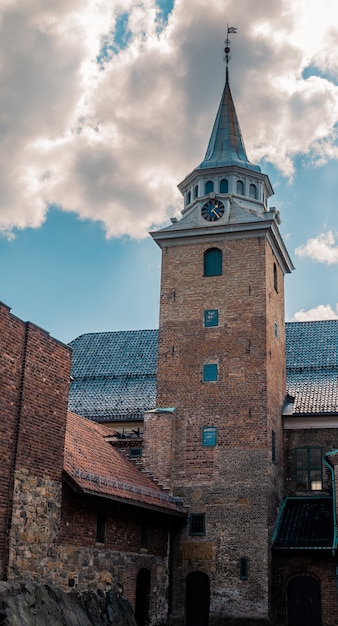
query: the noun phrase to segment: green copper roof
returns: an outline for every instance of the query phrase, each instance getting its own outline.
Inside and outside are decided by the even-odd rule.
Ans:
[[[248,159],[235,108],[228,81],[226,82],[206,153],[204,159],[197,169],[201,169],[217,167],[237,165],[253,171],[260,172],[260,167],[251,163]]]
[[[283,550],[322,549],[332,549],[334,544],[334,530],[333,517],[332,498],[312,496],[305,497],[287,497],[284,501],[279,513],[272,541],[275,549]]]

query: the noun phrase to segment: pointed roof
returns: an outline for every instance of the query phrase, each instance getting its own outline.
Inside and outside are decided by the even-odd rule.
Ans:
[[[261,171],[260,167],[251,163],[248,159],[237,116],[228,81],[226,81],[221,100],[207,149],[204,159],[197,169],[201,169],[225,166],[231,166],[235,165],[258,172]]]

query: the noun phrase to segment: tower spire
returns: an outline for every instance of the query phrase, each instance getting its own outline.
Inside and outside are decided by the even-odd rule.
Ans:
[[[225,54],[224,59],[226,63],[226,84],[230,83],[229,82],[229,69],[228,69],[230,58],[231,60],[230,49],[230,44],[229,33],[233,33],[236,34],[237,32],[237,27],[230,27],[227,23],[227,35],[225,41],[225,46],[224,50]]]
[[[226,77],[225,84],[221,100],[207,149],[204,159],[197,169],[237,165],[257,172],[261,171],[259,166],[251,163],[248,159],[235,108],[230,89],[229,80],[230,43],[229,34],[237,32],[237,28],[232,26],[227,25],[227,33],[224,50],[225,54],[224,59],[226,63]]]

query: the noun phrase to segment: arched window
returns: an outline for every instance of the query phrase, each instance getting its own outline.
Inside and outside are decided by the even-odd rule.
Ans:
[[[194,198],[197,198],[198,196],[198,186],[197,184],[194,188]]]
[[[214,191],[214,185],[213,181],[207,181],[205,184],[205,194],[208,194]]]
[[[273,268],[273,275],[274,287],[277,292],[278,292],[277,272],[277,268],[276,263],[274,263]]]
[[[228,193],[228,180],[226,179],[222,179],[220,182],[220,193]]]
[[[188,191],[187,196],[187,204],[190,204],[191,202],[191,191]]]
[[[222,274],[222,251],[217,248],[212,248],[205,251],[204,256],[204,276],[214,276]]]
[[[237,183],[236,190],[239,195],[244,195],[244,183],[240,180],[238,180]]]
[[[249,191],[249,197],[255,199],[257,199],[257,189],[256,185],[252,184],[250,184]]]

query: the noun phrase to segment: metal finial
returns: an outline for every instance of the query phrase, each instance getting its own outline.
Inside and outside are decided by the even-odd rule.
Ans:
[[[225,54],[224,59],[226,63],[226,85],[229,81],[229,73],[228,68],[229,62],[231,58],[230,51],[230,44],[229,33],[237,34],[237,27],[229,27],[229,25],[227,25],[227,35],[225,41],[225,46],[224,50]]]

